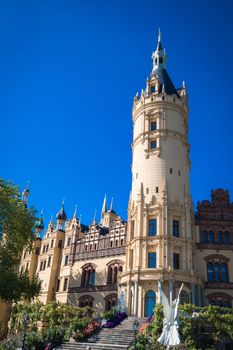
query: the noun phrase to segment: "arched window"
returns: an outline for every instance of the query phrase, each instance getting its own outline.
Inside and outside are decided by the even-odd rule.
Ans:
[[[222,282],[226,282],[224,283],[228,282],[228,268],[226,263],[222,263],[221,266],[221,278]]]
[[[213,280],[213,264],[212,262],[208,262],[207,265],[207,278],[208,282],[212,282]]]
[[[220,263],[216,262],[214,264],[214,278],[215,282],[219,282],[220,281],[220,277],[219,264]]]
[[[220,231],[218,233],[218,243],[223,243],[223,233],[224,232]]]
[[[82,296],[78,299],[79,301],[79,307],[87,307],[85,306],[93,307],[93,303],[94,299],[92,296],[88,295],[84,295]]]
[[[186,291],[182,290],[180,294],[180,304],[183,304],[181,305],[188,303],[189,303],[189,295]]]
[[[229,244],[230,242],[230,235],[228,231],[225,231],[224,234],[224,244]]]
[[[82,270],[81,285],[81,287],[93,287],[95,283],[95,269],[93,265],[89,264],[87,265],[85,265]]]
[[[209,231],[209,243],[214,243],[214,232],[213,231]]]
[[[118,260],[111,262],[108,267],[107,278],[107,284],[116,284],[118,280],[118,273],[121,272],[122,272],[123,268],[122,264],[124,263],[119,260]]]
[[[221,292],[214,292],[216,293],[212,293],[208,295],[207,296],[208,301],[209,299],[209,304],[212,305],[216,305],[222,307],[232,307],[232,296],[228,295],[227,293]]]
[[[228,263],[230,260],[229,258],[219,254],[214,254],[208,256],[204,258],[207,262],[207,278],[208,282],[222,282],[226,283],[229,282]]]
[[[151,290],[148,290],[145,295],[145,308],[144,313],[145,317],[151,316],[153,313],[155,305],[155,292]]]
[[[105,310],[108,311],[112,309],[113,307],[117,305],[117,294],[113,293],[108,295],[105,297]]]
[[[201,242],[204,243],[208,243],[208,235],[207,230],[206,232],[205,230],[201,232]]]

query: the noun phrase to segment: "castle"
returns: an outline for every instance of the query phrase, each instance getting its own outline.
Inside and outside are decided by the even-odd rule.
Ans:
[[[163,288],[170,300],[175,298],[182,283],[184,288],[181,294],[181,303],[189,302],[200,306],[210,304],[232,307],[233,289],[233,205],[230,200],[228,191],[217,189],[211,192],[211,200],[205,200],[198,203],[197,212],[195,216],[190,191],[190,162],[188,136],[188,95],[185,82],[181,88],[175,88],[166,70],[167,56],[161,41],[161,34],[159,33],[157,48],[152,54],[153,66],[150,76],[146,81],[146,89],[134,97],[132,112],[133,126],[132,161],[132,188],[129,201],[127,222],[117,215],[112,205],[108,208],[104,197],[100,223],[94,218],[90,227],[81,223],[74,212],[73,218],[68,221],[63,204],[56,216],[56,223],[50,222],[42,239],[41,234],[44,228],[43,217],[39,218],[35,226],[37,236],[32,253],[24,252],[21,261],[20,270],[27,269],[30,276],[37,274],[42,281],[42,291],[39,299],[44,303],[54,300],[81,306],[91,305],[97,314],[104,310],[108,310],[117,304],[131,315],[140,317],[151,315],[155,304],[160,302],[157,282],[162,281]],[[23,194],[24,203],[28,201],[29,192],[27,188]]]

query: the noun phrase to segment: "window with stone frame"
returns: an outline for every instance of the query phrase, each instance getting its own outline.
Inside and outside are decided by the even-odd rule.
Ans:
[[[212,282],[219,283],[219,282],[228,283],[229,281],[229,271],[228,266],[229,258],[226,257],[221,255],[215,254],[216,255],[211,255],[206,257],[205,259],[207,264],[207,280],[208,282]]]
[[[78,299],[79,303],[79,307],[84,307],[88,306],[92,308],[93,306],[94,298],[92,296],[88,295],[84,295],[82,296]]]
[[[118,278],[119,272],[122,272],[123,270],[123,263],[121,262],[113,262],[109,264],[107,268],[107,283],[108,285],[115,284],[118,282]]]
[[[115,293],[111,293],[113,294],[108,295],[104,298],[105,300],[105,309],[106,311],[110,311],[111,309],[117,305],[117,294]]]
[[[231,308],[232,306],[232,296],[231,296],[224,292],[213,292],[215,293],[208,294],[207,297],[209,304],[210,305],[214,305],[222,307],[227,307]]]
[[[85,265],[82,269],[81,283],[81,287],[94,287],[95,281],[95,269],[93,265],[91,264],[87,264],[89,265]]]
[[[156,236],[157,232],[157,220],[155,219],[150,219],[149,222],[149,226],[148,235],[151,236]]]

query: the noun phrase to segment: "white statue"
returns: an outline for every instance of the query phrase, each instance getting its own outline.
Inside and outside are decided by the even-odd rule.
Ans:
[[[158,286],[163,307],[164,320],[163,321],[163,330],[161,335],[158,339],[158,342],[168,347],[178,345],[180,344],[180,339],[178,331],[179,328],[177,320],[180,295],[181,291],[183,287],[183,283],[179,291],[177,300],[171,301],[171,306],[169,303],[168,299],[162,289],[161,284],[162,283],[158,282]]]

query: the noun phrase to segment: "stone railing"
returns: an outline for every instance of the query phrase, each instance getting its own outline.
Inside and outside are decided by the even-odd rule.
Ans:
[[[212,289],[233,289],[233,283],[229,282],[205,282],[204,284],[205,288]]]
[[[113,291],[117,291],[118,289],[118,288],[117,284],[111,284],[107,285],[101,285],[97,286],[79,287],[70,287],[68,290],[69,293],[81,293],[86,292],[84,293],[96,292]]]
[[[82,260],[98,258],[110,256],[120,255],[124,255],[125,253],[125,247],[123,246],[121,247],[117,247],[105,249],[89,251],[84,252],[75,254],[74,257],[73,261],[80,260]]]

